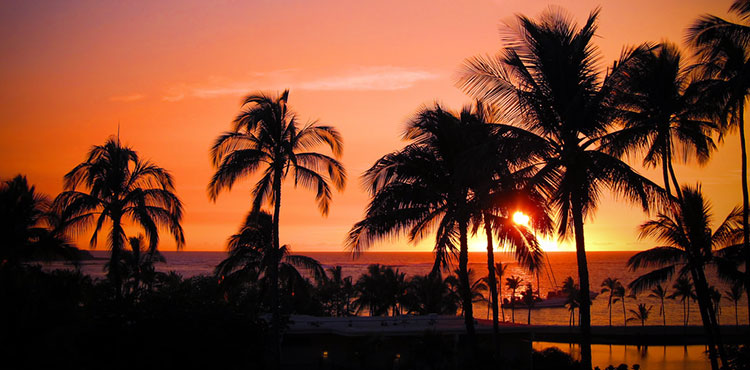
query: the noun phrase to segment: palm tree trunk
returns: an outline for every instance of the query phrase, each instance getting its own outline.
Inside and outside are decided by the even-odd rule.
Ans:
[[[610,289],[609,296],[608,304],[609,314],[609,325],[611,328],[612,324],[612,290],[614,289]]]
[[[662,294],[661,300],[661,311],[663,319],[663,326],[666,327],[666,314],[664,304],[664,298]],[[663,294],[665,293],[661,293]]]
[[[476,350],[476,343],[474,321],[473,312],[471,291],[468,273],[468,249],[467,226],[467,221],[463,219],[459,221],[459,236],[460,240],[459,261],[459,278],[461,282],[461,292],[463,304],[463,310],[465,325],[467,330],[467,334],[472,360]]]
[[[530,325],[531,311],[531,304],[528,305],[528,310],[527,325]]]
[[[572,208],[575,238],[580,290],[579,307],[580,318],[579,323],[581,330],[581,340],[580,344],[581,350],[581,364],[584,369],[592,369],[591,338],[590,287],[585,247],[582,205],[579,200],[574,198],[572,202]]]
[[[750,323],[750,229],[748,225],[750,214],[750,202],[748,193],[747,168],[747,152],[744,125],[744,98],[739,104],[738,114],[739,124],[739,130],[741,153],[741,177],[743,201],[743,248],[745,255],[745,288],[748,299],[747,301],[748,307],[748,319]]]
[[[682,192],[682,190],[679,185],[671,162],[667,165],[669,166],[669,170],[673,183],[674,181],[675,187],[675,192],[679,200],[682,201],[683,197]]]
[[[706,333],[706,338],[712,370],[719,370],[715,340],[712,322],[706,304],[706,300],[708,297],[708,291],[707,286],[704,287],[703,283],[700,279],[697,272],[695,271],[695,267],[691,268],[691,273],[696,290],[696,294],[698,298],[699,310],[703,323],[704,329]]]
[[[279,260],[278,251],[280,250],[279,233],[279,222],[281,199],[281,179],[282,169],[277,167],[274,172],[274,181],[273,185],[274,197],[274,211],[273,220],[272,247],[270,265],[268,268],[268,273],[271,287],[270,287],[272,311],[272,326],[271,330],[272,340],[272,366],[276,369],[280,369],[281,353],[281,319],[279,289],[278,274]]]
[[[124,231],[121,222],[121,214],[113,212],[111,215],[112,223],[112,247],[110,261],[110,272],[116,292],[116,297],[118,301],[122,299],[123,295],[122,290],[123,281],[122,276],[122,272],[120,268],[120,261],[124,243],[123,237]]]
[[[668,166],[671,159],[672,158],[668,158],[668,141],[664,139],[663,145],[662,143],[664,155],[662,159],[662,165],[663,179],[665,187],[666,192],[669,197],[671,197],[670,181],[669,176],[669,170]]]
[[[626,313],[625,300],[625,296],[624,293],[621,299],[623,315],[623,321],[625,328],[627,325]]]
[[[704,270],[700,268],[697,272],[700,283],[696,285],[701,285],[705,295],[703,297],[704,305],[707,315],[711,321],[711,328],[713,331],[715,342],[723,367],[728,366],[727,355],[723,345],[723,340],[720,332],[720,328],[718,320],[718,314],[715,309],[710,297],[710,292]]]
[[[485,230],[487,238],[487,255],[488,277],[488,281],[490,292],[490,298],[492,307],[493,325],[493,346],[496,356],[500,355],[499,332],[498,299],[497,283],[495,270],[494,253],[492,230],[492,227],[486,216],[485,219]]]

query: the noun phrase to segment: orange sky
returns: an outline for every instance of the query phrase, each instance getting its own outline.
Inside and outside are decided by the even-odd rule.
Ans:
[[[362,216],[367,200],[358,176],[382,155],[403,145],[399,139],[405,121],[422,105],[438,101],[456,109],[471,100],[453,85],[462,60],[473,55],[496,52],[501,48],[498,27],[518,13],[535,16],[552,3],[564,7],[581,23],[596,5],[602,5],[598,40],[606,64],[618,56],[623,45],[667,39],[681,43],[685,29],[700,13],[726,16],[730,1],[633,0],[593,1],[410,1],[258,0],[254,1],[185,1],[117,2],[96,1],[2,2],[0,8],[0,179],[23,173],[43,192],[54,195],[62,190],[62,176],[81,161],[92,144],[100,144],[121,125],[121,140],[175,175],[178,193],[185,205],[186,250],[223,250],[226,238],[235,231],[249,208],[250,181],[243,181],[211,204],[205,192],[212,171],[207,150],[216,136],[227,128],[238,110],[240,98],[251,91],[291,88],[290,103],[303,119],[319,119],[340,129],[345,140],[344,163],[351,177],[345,192],[335,194],[329,218],[317,214],[313,192],[285,187],[280,237],[296,251],[315,250],[340,251],[347,230]],[[687,184],[702,181],[704,192],[713,200],[715,215],[722,218],[741,200],[737,136],[730,136],[706,168],[677,166],[679,179]],[[645,249],[652,243],[636,239],[636,228],[646,217],[639,209],[606,198],[586,228],[588,250]],[[429,241],[415,248],[401,241],[379,243],[374,250],[431,250]],[[162,250],[173,249],[165,235]],[[651,178],[660,183],[660,174],[650,171]],[[80,238],[84,247],[89,234]]]

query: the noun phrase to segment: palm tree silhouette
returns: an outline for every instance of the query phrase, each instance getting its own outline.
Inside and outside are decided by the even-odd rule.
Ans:
[[[579,286],[575,282],[572,277],[568,276],[563,282],[561,290],[566,296],[566,300],[565,304],[568,308],[570,312],[569,325],[571,326],[575,325],[575,309],[580,307],[580,290]]]
[[[272,215],[262,210],[255,214],[251,211],[247,215],[243,224],[238,232],[229,238],[227,246],[228,256],[216,266],[214,273],[225,287],[250,282],[260,282],[269,301],[274,300],[270,295],[273,289],[269,273],[275,267],[271,264],[276,264],[275,270],[279,272],[279,277],[285,287],[292,287],[295,281],[301,281],[305,279],[299,269],[305,269],[315,280],[322,280],[325,275],[325,271],[318,261],[308,256],[291,254],[290,246],[286,245],[277,250],[272,247],[273,223]]]
[[[158,250],[148,250],[143,235],[128,238],[128,243],[130,246],[130,250],[124,250],[121,256],[119,271],[124,271],[123,275],[133,281],[127,283],[125,287],[129,286],[130,293],[137,294],[141,289],[141,283],[144,283],[146,289],[150,291],[155,281],[155,268],[154,263],[160,262],[163,263],[167,260],[160,254]],[[111,270],[111,264],[105,264],[105,269]]]
[[[473,190],[478,188],[478,172],[488,165],[476,157],[478,143],[485,143],[488,135],[492,135],[494,127],[476,119],[468,107],[458,114],[437,105],[433,108],[424,108],[408,123],[404,138],[410,142],[399,151],[383,156],[363,176],[371,194],[371,200],[363,220],[356,223],[350,231],[346,243],[349,250],[356,254],[370,247],[374,241],[395,236],[407,232],[410,242],[418,241],[435,229],[435,264],[433,271],[448,265],[453,253],[458,249],[459,288],[461,293],[463,312],[470,351],[475,352],[476,345],[471,292],[468,274],[468,229],[476,208],[477,200],[471,196]]]
[[[353,303],[357,309],[358,314],[364,310],[368,310],[370,316],[384,316],[388,315],[390,310],[391,315],[395,315],[400,314],[401,309],[406,302],[406,292],[407,288],[405,280],[405,274],[388,266],[382,266],[378,264],[373,264],[368,266],[368,270],[366,274],[361,275],[355,284],[355,288],[357,295]]]
[[[495,269],[496,281],[502,282],[506,271],[508,267],[508,264],[504,264],[501,262],[497,262],[495,265]],[[502,302],[502,284],[497,284],[498,292],[498,296],[493,298],[495,302]],[[498,303],[500,306],[502,318],[502,321],[505,321],[504,310],[501,303]]]
[[[311,123],[301,127],[294,112],[288,106],[289,89],[274,98],[261,92],[248,95],[242,102],[243,109],[234,120],[232,130],[219,135],[211,149],[211,156],[216,170],[208,186],[209,197],[215,201],[222,189],[230,190],[236,181],[260,171],[262,176],[252,189],[252,211],[257,212],[266,201],[274,206],[271,246],[275,252],[269,254],[269,258],[280,258],[279,219],[281,204],[281,183],[290,172],[293,177],[295,186],[299,184],[315,192],[319,210],[323,215],[327,215],[332,195],[330,184],[342,191],[347,177],[344,168],[337,160],[342,154],[343,148],[341,136],[335,128]],[[273,362],[277,368],[280,360],[281,318],[279,310],[278,263],[272,261],[267,272],[270,282],[272,305]],[[336,158],[313,151],[314,147],[321,144],[327,146]]]
[[[711,303],[714,307],[716,326],[720,325],[721,307],[720,303],[722,296],[721,292],[715,287],[711,286],[709,289]]]
[[[609,318],[609,326],[612,326],[612,310],[613,296],[615,292],[618,288],[622,286],[618,279],[616,278],[607,277],[601,284],[602,290],[601,288],[601,293],[609,292],[608,302]]]
[[[704,95],[704,99],[720,102],[720,115],[723,120],[723,133],[739,129],[741,155],[741,182],[743,199],[742,212],[743,245],[745,267],[745,292],[750,297],[750,259],[750,197],[748,193],[747,146],[745,135],[744,118],[745,105],[750,93],[750,26],[748,22],[750,15],[750,0],[734,0],[729,10],[740,17],[742,23],[736,23],[711,15],[703,15],[688,29],[688,40],[694,48],[699,59],[699,69],[702,73],[702,77],[713,82]],[[750,300],[748,300],[748,317],[750,321]]]
[[[663,319],[663,326],[666,326],[666,313],[664,307],[664,300],[668,295],[666,291],[661,284],[657,284],[651,291],[649,297],[659,298],[660,302],[660,307],[659,314]]]
[[[351,307],[351,301],[354,295],[354,287],[351,276],[343,277],[342,266],[336,266],[327,269],[326,278],[321,281],[319,285],[319,290],[321,291],[321,295],[325,298],[323,303],[326,307],[326,312],[332,317],[349,316],[352,314]]]
[[[443,279],[440,270],[438,270],[426,275],[417,275],[411,278],[408,284],[408,301],[407,299],[408,312],[420,315],[425,315],[433,313],[438,314],[450,314],[455,315],[461,302],[460,296],[457,291],[458,281],[454,275],[450,275]]]
[[[626,66],[627,72],[616,86],[615,91],[619,120],[624,127],[608,136],[602,141],[609,152],[619,156],[637,151],[643,151],[643,166],[654,167],[661,165],[664,184],[667,194],[671,195],[671,185],[674,185],[676,196],[681,197],[680,189],[672,164],[675,157],[696,158],[699,164],[705,164],[715,146],[710,134],[718,127],[712,120],[715,110],[714,105],[706,99],[702,99],[702,81],[692,82],[688,70],[684,65],[678,46],[665,41],[647,52],[637,54],[633,62]]]
[[[0,240],[0,269],[19,267],[24,261],[42,259],[63,258],[74,262],[78,261],[78,249],[74,247],[61,230],[61,222],[58,214],[54,214],[50,208],[50,201],[48,197],[36,191],[35,186],[30,186],[25,176],[18,175],[11,179],[0,182]]]
[[[625,302],[626,294],[626,288],[620,284],[615,286],[612,292],[613,298],[612,303],[621,302],[623,315],[623,325],[627,327],[626,310]]]
[[[649,316],[649,314],[653,306],[646,307],[645,303],[639,303],[637,306],[637,310],[630,309],[631,317],[628,318],[627,321],[641,321],[643,327],[645,323]]]
[[[733,302],[735,308],[735,312],[736,326],[739,326],[738,313],[738,304],[742,297],[743,292],[741,284],[732,284],[730,290],[725,291],[725,296]]]
[[[674,299],[679,298],[683,305],[683,320],[684,326],[687,326],[689,322],[689,305],[691,300],[695,300],[696,298],[694,287],[691,280],[687,277],[679,277],[673,285],[673,293],[666,298]]]
[[[122,297],[123,274],[119,267],[119,262],[125,246],[126,237],[124,229],[126,222],[139,226],[144,231],[149,251],[156,251],[159,240],[159,228],[166,228],[173,236],[179,250],[184,244],[184,234],[181,226],[182,214],[182,203],[174,193],[174,181],[168,171],[150,162],[141,160],[135,150],[120,144],[119,138],[109,138],[104,145],[93,146],[84,162],[78,165],[64,176],[64,191],[54,199],[54,206],[66,221],[66,229],[76,232],[94,227],[90,242],[91,247],[96,247],[99,233],[107,222],[111,228],[107,240],[108,247],[111,251],[109,275],[115,285],[117,297]]]
[[[535,145],[546,153],[535,177],[538,185],[544,187],[560,217],[558,232],[563,238],[573,231],[575,237],[581,294],[580,302],[582,363],[585,368],[591,368],[590,287],[584,237],[584,219],[596,209],[599,194],[604,186],[614,190],[631,200],[640,202],[645,210],[663,193],[659,186],[639,174],[624,162],[606,152],[601,146],[603,138],[617,117],[618,111],[612,108],[613,89],[621,78],[620,74],[633,56],[649,49],[643,46],[626,52],[603,80],[596,69],[597,53],[590,40],[594,37],[599,10],[592,11],[584,27],[579,28],[563,13],[549,10],[537,21],[522,16],[518,16],[519,26],[509,30],[508,45],[497,58],[476,57],[466,62],[466,70],[458,83],[464,90],[476,97],[499,105],[511,121],[538,135]]]
[[[527,306],[528,312],[527,321],[527,325],[530,325],[531,312],[533,305],[534,307],[536,297],[535,297],[532,285],[531,283],[528,283],[525,290],[521,292],[522,297],[521,298],[523,303]]]
[[[506,279],[506,287],[512,291],[510,299],[510,303],[512,312],[512,322],[515,323],[515,310],[516,292],[519,287],[521,287],[523,280],[521,277],[514,275]]]
[[[711,303],[710,291],[705,275],[705,266],[711,261],[714,250],[733,242],[741,226],[742,211],[736,207],[712,233],[710,204],[704,199],[699,185],[695,188],[686,186],[682,188],[683,198],[681,202],[664,213],[660,212],[655,220],[649,221],[640,226],[640,237],[651,237],[666,245],[650,249],[636,254],[629,259],[628,265],[632,271],[653,266],[658,268],[633,280],[628,286],[635,292],[640,292],[670,279],[679,266],[679,276],[690,275],[695,286],[696,294],[704,327],[709,341],[709,350],[712,357],[712,367],[717,366],[716,353],[717,348],[724,364],[725,357],[714,307]]]

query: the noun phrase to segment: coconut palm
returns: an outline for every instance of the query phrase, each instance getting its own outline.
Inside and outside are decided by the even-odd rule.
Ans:
[[[671,279],[676,271],[681,276],[689,275],[693,281],[703,323],[709,342],[709,350],[712,355],[712,369],[717,361],[715,357],[717,348],[723,363],[725,358],[714,307],[711,302],[710,292],[705,275],[705,266],[711,262],[714,250],[734,242],[741,226],[742,212],[736,207],[719,226],[712,231],[710,203],[704,199],[699,186],[695,187],[687,187],[682,188],[683,197],[679,204],[665,212],[660,212],[655,220],[648,221],[640,227],[640,237],[651,237],[666,244],[636,254],[629,259],[628,266],[634,271],[641,268],[657,267],[656,269],[641,276],[632,281],[628,286],[635,292],[639,292]]]
[[[725,291],[725,294],[729,300],[731,300],[735,308],[735,312],[736,326],[739,326],[738,313],[738,304],[741,299],[743,294],[742,287],[740,284],[733,284],[729,290]]]
[[[158,250],[150,250],[146,247],[143,235],[138,235],[140,236],[127,238],[130,246],[130,250],[123,250],[121,262],[122,266],[120,270],[126,272],[124,275],[131,279],[130,287],[132,293],[137,293],[141,288],[141,283],[143,283],[146,289],[151,291],[156,278],[155,263],[163,263],[167,261]]]
[[[440,270],[438,270],[426,275],[418,275],[411,278],[408,284],[408,300],[407,302],[408,312],[420,315],[426,315],[431,313],[453,315],[457,313],[461,301],[458,291],[458,281],[454,275],[450,275],[443,279]]]
[[[517,289],[521,287],[523,280],[521,277],[514,275],[506,279],[506,283],[505,284],[507,288],[511,290],[510,304],[512,313],[512,322],[515,323],[515,309],[516,293]]]
[[[526,289],[521,292],[521,301],[527,306],[528,312],[527,321],[527,325],[530,325],[531,311],[536,301],[536,297],[535,297],[532,285],[530,283],[526,285]]]
[[[623,285],[615,278],[607,277],[601,284],[602,290],[601,288],[601,293],[609,293],[608,301],[609,319],[609,326],[612,326],[612,308],[613,298],[615,291]]]
[[[26,261],[40,259],[62,258],[76,262],[78,258],[78,251],[65,236],[61,231],[59,216],[50,212],[50,201],[48,197],[36,191],[35,186],[29,185],[25,176],[18,175],[11,179],[0,182],[0,240],[0,268],[14,268]]]
[[[612,292],[613,298],[612,302],[614,303],[621,302],[623,315],[623,325],[627,327],[626,310],[625,301],[626,295],[626,291],[625,287],[620,284],[614,287]]]
[[[687,277],[679,277],[673,285],[673,293],[666,298],[673,299],[679,298],[683,306],[683,320],[684,326],[687,326],[689,322],[689,309],[690,301],[696,299],[694,288],[691,280]]]
[[[110,230],[107,239],[107,247],[111,250],[109,275],[114,283],[118,297],[122,297],[122,284],[123,274],[118,265],[125,247],[126,237],[124,229],[126,224],[137,226],[143,230],[149,251],[156,251],[159,241],[159,228],[166,228],[172,235],[179,250],[184,244],[184,234],[181,226],[182,214],[182,203],[175,194],[174,181],[168,171],[148,161],[142,160],[134,150],[129,147],[121,145],[119,138],[110,138],[102,145],[93,146],[84,162],[78,165],[64,176],[64,191],[54,199],[54,207],[66,222],[66,228],[76,233],[94,226],[89,246],[96,247],[99,233],[106,224]]]
[[[647,306],[643,303],[639,303],[637,306],[637,310],[630,309],[631,317],[628,318],[627,321],[641,321],[643,327],[645,323],[649,316],[649,314],[653,306]]]
[[[650,291],[649,297],[658,298],[660,301],[660,307],[659,314],[663,319],[663,326],[666,326],[666,313],[664,309],[664,300],[668,295],[666,291],[661,284],[659,284]]]
[[[566,295],[566,299],[565,304],[570,312],[569,324],[570,326],[575,325],[575,309],[580,307],[580,290],[578,284],[576,284],[572,277],[568,276],[563,282],[561,290]]]
[[[319,281],[319,293],[323,298],[322,300],[327,314],[334,317],[349,316],[352,314],[351,307],[351,301],[354,295],[354,287],[351,276],[343,277],[342,266],[336,266],[327,269],[326,278]]]
[[[353,303],[356,308],[358,313],[367,310],[370,316],[387,316],[389,312],[393,315],[399,314],[401,307],[406,301],[406,289],[405,274],[391,267],[377,264],[368,265],[367,273],[361,275],[355,284],[356,298]]]
[[[474,352],[475,344],[471,286],[468,275],[468,230],[476,209],[477,200],[471,196],[478,185],[477,171],[483,171],[488,164],[476,157],[478,144],[486,142],[488,136],[493,135],[494,126],[477,119],[468,107],[459,114],[445,110],[437,104],[435,108],[421,109],[408,124],[404,137],[409,143],[402,149],[381,158],[363,175],[372,197],[364,219],[355,224],[348,235],[347,248],[356,254],[370,247],[374,241],[407,233],[410,242],[418,241],[435,230],[435,270],[447,266],[454,252],[458,249],[459,286],[469,345]]]
[[[304,269],[315,279],[320,280],[324,278],[325,271],[318,261],[310,257],[292,254],[289,246],[285,245],[277,250],[272,247],[273,223],[272,217],[269,213],[262,211],[255,213],[250,211],[238,232],[230,237],[227,244],[227,257],[218,264],[213,273],[225,286],[238,285],[250,282],[260,282],[263,295],[267,302],[272,302],[273,298],[269,296],[273,290],[269,272],[273,267],[272,263],[277,265],[275,269],[279,272],[279,279],[288,290],[293,288],[295,282],[305,280],[299,269]]]
[[[739,130],[741,165],[741,183],[743,200],[742,211],[742,222],[745,271],[745,286],[746,294],[750,295],[750,233],[750,197],[748,193],[747,146],[745,135],[744,118],[745,105],[750,93],[750,0],[735,0],[729,10],[740,17],[740,21],[736,23],[711,15],[703,15],[692,25],[688,32],[688,40],[694,48],[699,59],[701,77],[713,82],[711,87],[707,89],[704,98],[708,100],[720,102],[720,115],[723,120],[723,132]],[[750,300],[748,300],[748,317],[750,321]]]
[[[618,156],[625,154],[643,153],[643,166],[648,167],[661,166],[664,184],[667,193],[671,195],[671,185],[674,185],[675,193],[681,198],[679,185],[672,164],[675,158],[696,158],[699,164],[705,164],[715,146],[710,134],[718,127],[712,120],[715,110],[713,105],[702,97],[701,81],[692,82],[677,46],[665,41],[647,52],[639,54],[636,59],[627,67],[628,71],[615,88],[615,103],[619,113],[619,121],[624,127],[605,138],[607,150]]]
[[[508,267],[508,263],[504,264],[501,262],[497,262],[494,269],[496,277],[496,282],[502,282],[506,271]],[[502,284],[497,284],[498,296],[493,298],[496,302],[502,302]],[[498,303],[500,306],[502,318],[503,323],[505,321],[504,310],[501,303]]]
[[[624,162],[603,150],[601,141],[617,118],[617,111],[613,109],[612,92],[622,70],[633,56],[648,48],[642,47],[626,53],[604,79],[597,70],[596,62],[598,55],[592,42],[597,26],[598,9],[591,13],[585,25],[579,28],[564,14],[550,9],[537,21],[522,16],[518,17],[519,25],[508,32],[508,46],[495,58],[476,57],[468,61],[459,85],[473,96],[498,105],[510,121],[537,135],[536,147],[546,149],[535,179],[546,191],[559,216],[559,235],[567,238],[572,230],[575,237],[581,294],[581,331],[582,364],[586,368],[591,368],[590,289],[584,237],[584,219],[592,215],[597,205],[600,192],[607,187],[648,209],[662,192],[658,185],[640,175]]]
[[[288,106],[289,89],[279,95],[274,97],[261,92],[248,95],[242,102],[242,110],[235,119],[231,131],[225,132],[218,137],[211,148],[211,156],[216,170],[208,186],[209,197],[214,201],[222,190],[229,190],[239,179],[260,172],[262,176],[252,189],[251,195],[252,211],[257,212],[266,201],[273,205],[272,247],[275,252],[268,255],[272,258],[280,257],[279,231],[282,181],[291,173],[295,186],[299,185],[316,192],[316,200],[321,214],[327,215],[332,196],[331,185],[342,191],[346,180],[346,172],[338,160],[343,150],[342,139],[338,131],[330,126],[319,125],[315,122],[303,126],[299,123],[296,115]],[[279,310],[278,263],[270,262],[268,271],[272,302],[272,332],[274,343],[273,363],[278,365],[280,358],[280,334],[281,318]],[[329,148],[336,158],[314,151],[315,147],[322,144]]]
[[[711,303],[714,308],[716,324],[720,326],[721,306],[720,304],[722,296],[721,292],[715,287],[711,286],[709,289]]]

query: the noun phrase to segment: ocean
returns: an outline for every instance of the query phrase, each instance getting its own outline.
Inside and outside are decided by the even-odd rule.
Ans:
[[[341,266],[344,276],[352,276],[355,281],[366,270],[368,265],[376,263],[393,267],[409,276],[428,273],[433,265],[433,255],[429,252],[366,252],[355,259],[347,252],[299,252],[304,255],[315,258],[326,268]],[[566,277],[571,276],[577,281],[577,267],[575,252],[548,252],[549,269],[539,274],[539,280],[517,265],[509,254],[496,252],[495,260],[510,264],[504,277],[519,276],[523,279],[522,286],[532,282],[535,291],[539,283],[541,294],[544,298],[549,291],[558,288]],[[600,292],[600,283],[607,277],[617,278],[625,285],[647,270],[630,272],[625,263],[635,252],[589,252],[587,256],[592,291]],[[186,278],[198,275],[212,274],[215,266],[226,256],[225,252],[181,252],[162,252],[167,261],[165,264],[157,264],[157,270],[163,272],[174,271]],[[569,311],[565,308],[543,308],[532,310],[530,323],[544,325],[569,325]],[[663,320],[659,313],[660,300],[643,293],[636,298],[626,298],[626,310],[635,309],[638,303],[644,303],[648,306],[653,306],[645,325],[663,325]],[[608,293],[602,293],[592,301],[592,325],[609,325]],[[96,278],[104,277],[103,268],[108,251],[96,250],[91,253],[100,259],[82,262],[82,272]],[[678,300],[666,299],[665,303],[666,325],[682,325],[683,304]],[[472,251],[469,255],[469,266],[476,278],[487,275],[486,253]],[[720,302],[720,324],[735,324],[735,306],[725,295]],[[623,325],[622,303],[618,302],[612,306],[612,325]],[[737,314],[740,324],[747,324],[747,299],[744,295],[738,306]],[[691,325],[701,325],[697,303],[690,302],[689,321]],[[475,303],[475,316],[479,318],[489,318],[488,304]],[[709,271],[709,278],[722,294],[729,289],[728,285],[720,281]],[[526,309],[516,309],[516,321],[525,323],[527,316]],[[502,293],[507,298],[511,293],[503,284]],[[506,320],[511,321],[511,311],[505,308]],[[56,263],[47,268],[62,267]],[[640,322],[631,322],[627,325],[640,325]],[[671,292],[671,284],[664,287]]]
[[[610,364],[616,366],[621,363],[640,364],[642,369],[688,369],[703,370],[711,369],[702,346],[655,346],[645,347],[614,345],[593,345],[593,364],[604,368]],[[429,252],[365,252],[355,259],[347,252],[299,252],[304,255],[315,258],[326,268],[341,266],[344,276],[352,276],[354,280],[366,271],[368,265],[376,263],[393,267],[409,276],[428,273],[433,266],[433,255]],[[559,287],[567,276],[572,276],[577,282],[577,266],[575,252],[548,252],[549,269],[539,274],[539,280],[518,266],[510,254],[496,253],[495,260],[510,264],[504,277],[520,276],[525,283],[533,283],[534,290],[539,285],[542,296]],[[629,271],[625,262],[636,252],[589,252],[587,256],[592,291],[601,291],[600,284],[607,277],[616,278],[626,284],[645,271]],[[215,266],[226,256],[226,252],[162,252],[168,262],[157,265],[157,270],[164,272],[174,271],[186,278],[195,276],[212,274]],[[531,310],[531,324],[546,325],[569,325],[569,311],[565,308],[543,308]],[[652,307],[646,325],[661,326],[664,320],[659,313],[660,300],[644,293],[635,298],[626,298],[626,310],[635,309],[639,302]],[[609,325],[608,294],[602,293],[592,301],[592,325]],[[97,250],[91,253],[98,259],[82,262],[81,270],[95,278],[104,278],[103,267],[109,252]],[[677,300],[666,299],[665,303],[666,325],[682,325],[683,305]],[[486,253],[472,251],[469,256],[469,266],[475,273],[475,277],[486,276]],[[724,296],[720,302],[720,322],[725,325],[735,324],[735,305]],[[575,345],[536,342],[533,347],[540,349],[555,346],[575,356],[579,354]],[[622,325],[624,320],[622,306],[619,302],[612,306],[612,325]],[[747,299],[744,295],[738,306],[739,324],[747,324]],[[486,303],[476,303],[474,309],[476,318],[490,318],[491,314]],[[701,325],[697,303],[691,302],[689,313],[690,325]],[[718,280],[715,273],[709,271],[709,280],[723,293],[728,289],[727,285]],[[527,319],[527,309],[516,309],[516,322],[525,323]],[[511,321],[511,309],[505,309],[505,320]],[[47,264],[46,268],[60,268],[60,263]],[[502,292],[506,298],[511,294],[504,286]],[[640,325],[640,322],[629,322],[628,325]],[[671,283],[664,287],[671,292]]]

